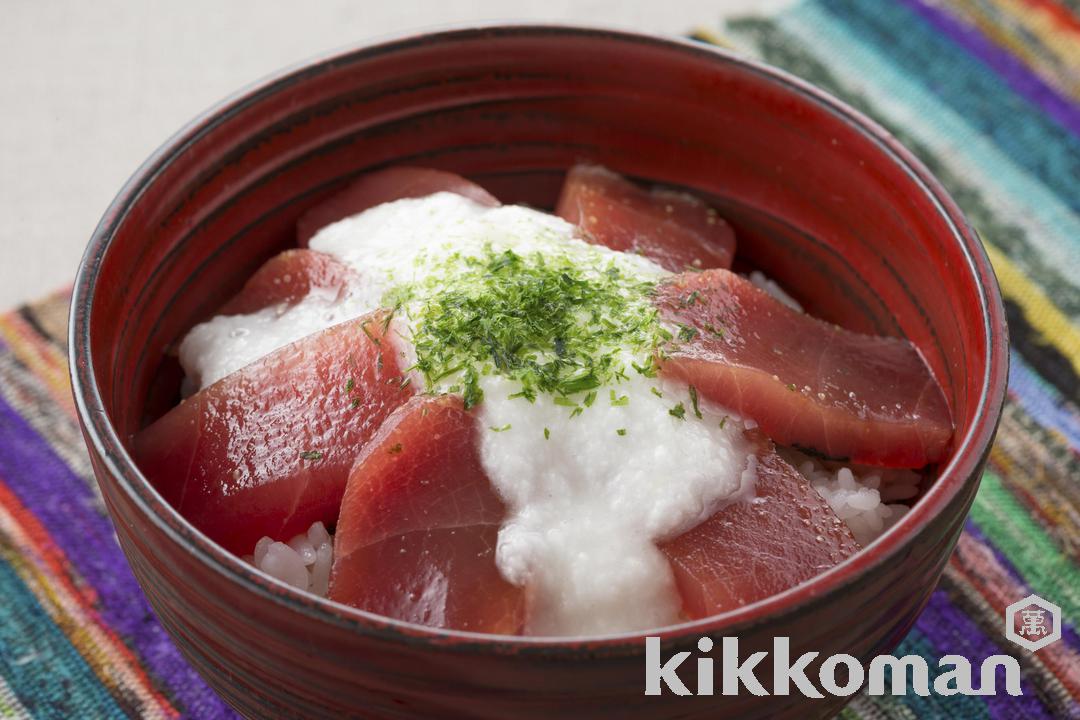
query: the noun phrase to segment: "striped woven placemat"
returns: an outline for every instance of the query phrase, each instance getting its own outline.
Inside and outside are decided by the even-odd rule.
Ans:
[[[946,4],[926,1],[808,0],[776,16],[733,20],[722,34],[724,41],[818,84],[876,118],[922,158],[958,201],[985,241],[1006,298],[1012,337],[1010,392],[998,437],[965,533],[931,602],[896,654],[920,654],[932,661],[954,652],[977,662],[994,653],[1014,654],[1023,666],[1022,696],[855,697],[844,718],[1080,717],[1080,572],[1076,563],[1080,541],[1080,278],[1080,6],[1073,0],[957,0]],[[0,718],[229,717],[233,715],[190,669],[156,621],[116,545],[115,537],[93,480],[72,405],[65,361],[67,292],[0,316],[0,597]],[[1063,638],[1033,654],[1003,638],[1003,608],[1033,592],[1062,607]]]

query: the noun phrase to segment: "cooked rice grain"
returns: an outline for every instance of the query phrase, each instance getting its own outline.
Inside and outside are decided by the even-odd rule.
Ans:
[[[261,538],[256,545],[254,554],[243,558],[248,562],[264,572],[292,586],[309,591],[321,597],[326,597],[333,554],[333,541],[322,522],[315,522],[306,533],[297,535],[285,543],[266,537]]]

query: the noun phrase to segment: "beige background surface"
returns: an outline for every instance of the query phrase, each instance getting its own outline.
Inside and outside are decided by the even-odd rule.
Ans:
[[[231,92],[279,68],[331,49],[416,29],[493,20],[555,21],[605,25],[668,34],[681,34],[695,27],[719,28],[725,15],[783,5],[784,1],[724,0],[609,0],[522,2],[475,0],[454,3],[425,0],[291,2],[284,0],[188,0],[181,2],[123,0],[0,0],[0,216],[0,310],[70,283],[89,235],[106,207],[125,180],[159,144],[193,116]]]

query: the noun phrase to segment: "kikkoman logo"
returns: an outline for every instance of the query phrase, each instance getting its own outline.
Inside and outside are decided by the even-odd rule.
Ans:
[[[1002,654],[987,656],[978,667],[978,687],[971,661],[960,655],[948,654],[939,659],[931,682],[931,669],[927,659],[918,655],[881,655],[874,657],[866,668],[854,655],[842,654],[828,656],[818,663],[819,652],[806,652],[792,660],[790,637],[773,637],[772,652],[757,651],[744,658],[740,656],[738,637],[722,637],[719,641],[719,658],[712,657],[717,644],[711,637],[702,637],[697,642],[696,686],[692,692],[679,675],[679,669],[693,654],[689,651],[678,652],[665,659],[662,655],[660,637],[646,637],[645,695],[660,695],[665,691],[680,695],[736,695],[747,692],[756,696],[801,694],[813,698],[853,695],[865,686],[869,695],[954,695],[991,696],[1003,692],[1013,696],[1021,695],[1019,662],[1014,657]],[[1007,607],[1005,636],[1033,652],[1060,638],[1060,607],[1032,595]],[[771,668],[771,682],[768,690],[761,680],[767,678]],[[718,675],[715,666],[717,659],[721,668]],[[1003,678],[1005,687],[999,688],[998,681]]]
[[[792,662],[789,637],[773,637],[771,690],[767,690],[757,672],[770,653],[763,651],[754,652],[744,659],[740,657],[738,637],[722,637],[720,645],[720,695],[737,695],[746,692],[759,696],[792,694],[792,689],[810,698],[824,698],[826,693],[836,696],[848,696],[860,691],[865,681],[870,695],[929,695],[931,691],[941,695],[994,695],[998,693],[997,668],[1004,669],[1005,693],[1020,696],[1020,668],[1016,659],[1007,655],[993,655],[985,659],[979,669],[979,688],[973,688],[973,668],[968,659],[959,655],[947,655],[941,658],[932,685],[928,661],[920,655],[891,656],[881,655],[873,658],[868,669],[854,656],[843,654],[828,656],[819,665],[815,683],[807,673],[808,667],[819,656],[820,652],[806,652]],[[699,638],[698,651],[707,656],[697,658],[697,686],[693,694],[678,676],[677,670],[692,654],[688,651],[680,652],[663,661],[659,637],[646,637],[646,695],[661,695],[664,687],[678,695],[716,695],[716,676],[713,658],[707,655],[714,649],[714,641],[708,637]]]

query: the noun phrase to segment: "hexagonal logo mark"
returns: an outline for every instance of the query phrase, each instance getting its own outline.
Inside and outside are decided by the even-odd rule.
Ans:
[[[1006,625],[1005,636],[1011,641],[1033,652],[1042,648],[1061,638],[1061,611],[1060,607],[1032,593],[1025,598],[1006,607],[1005,616]]]

